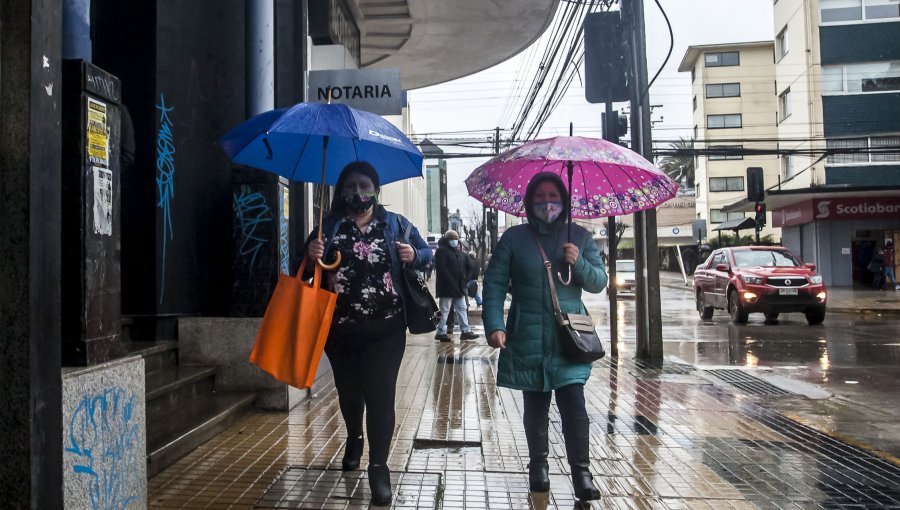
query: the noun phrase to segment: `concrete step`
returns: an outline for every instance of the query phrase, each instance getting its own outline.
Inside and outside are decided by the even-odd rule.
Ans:
[[[160,370],[164,370],[178,365],[178,342],[173,340],[164,340],[162,341],[135,341],[125,342],[124,344],[130,355],[140,354],[144,358],[145,366],[145,374],[151,374]]]
[[[165,468],[222,432],[251,408],[256,397],[255,393],[220,392],[206,397],[198,398],[184,404],[167,415],[152,421],[148,418],[148,480]],[[156,445],[152,450],[150,444]]]
[[[183,405],[194,400],[211,396],[214,392],[214,380],[216,372],[216,367],[204,366],[186,366],[182,365],[146,373],[146,406],[148,423],[161,419],[168,419],[171,413]],[[148,448],[155,446],[148,444]]]

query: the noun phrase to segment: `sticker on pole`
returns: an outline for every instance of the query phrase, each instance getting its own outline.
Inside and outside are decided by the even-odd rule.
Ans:
[[[93,214],[93,225],[95,234],[112,236],[112,217],[113,213],[112,194],[112,172],[104,168],[93,166],[93,184],[94,191]]]

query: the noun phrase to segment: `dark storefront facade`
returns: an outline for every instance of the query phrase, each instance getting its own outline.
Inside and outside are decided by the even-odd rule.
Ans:
[[[900,187],[887,190],[867,191],[863,188],[852,191],[845,190],[829,191],[822,189],[811,192],[770,192],[766,199],[776,207],[772,212],[773,226],[782,228],[782,244],[798,254],[805,261],[815,263],[828,286],[869,288],[874,275],[867,269],[872,256],[883,247],[885,240],[893,240],[896,245],[900,240]]]

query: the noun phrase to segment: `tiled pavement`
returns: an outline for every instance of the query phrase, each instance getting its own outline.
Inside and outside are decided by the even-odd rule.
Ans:
[[[733,508],[900,508],[900,467],[800,425],[756,404],[753,396],[712,385],[690,365],[666,364],[662,370],[637,366],[632,360],[598,361],[585,391],[592,424],[591,455],[593,472],[604,497],[590,508],[676,509]],[[423,335],[410,337],[398,387],[396,435],[389,461],[395,488],[394,508],[495,509],[570,508],[574,506],[558,416],[551,410],[551,493],[530,495],[527,488],[527,449],[521,423],[521,393],[495,386],[496,353],[482,342],[440,344]],[[367,508],[369,495],[364,470],[346,474],[339,472],[344,436],[334,385],[327,381],[317,395],[288,413],[255,412],[149,481],[149,508]]]

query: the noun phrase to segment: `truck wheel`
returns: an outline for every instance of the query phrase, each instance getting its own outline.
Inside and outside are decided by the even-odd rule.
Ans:
[[[747,323],[748,313],[743,310],[738,294],[735,290],[731,290],[728,295],[728,311],[733,323],[738,324]]]
[[[825,308],[821,309],[817,309],[805,312],[806,319],[809,325],[817,325],[821,324],[824,320],[825,316]]]

